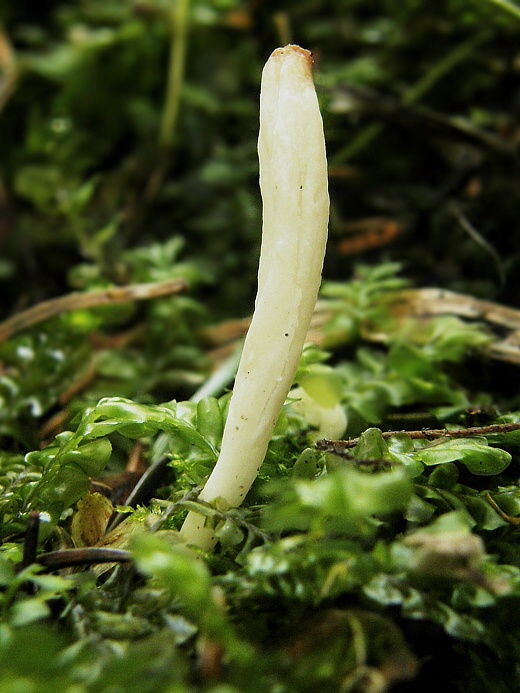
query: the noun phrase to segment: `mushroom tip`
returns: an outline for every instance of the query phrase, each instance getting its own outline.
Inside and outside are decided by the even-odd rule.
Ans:
[[[285,46],[275,49],[271,55],[271,58],[282,57],[286,57],[289,55],[296,56],[304,58],[307,63],[311,66],[313,61],[312,57],[312,53],[308,50],[303,48],[298,45],[294,44],[289,44]]]

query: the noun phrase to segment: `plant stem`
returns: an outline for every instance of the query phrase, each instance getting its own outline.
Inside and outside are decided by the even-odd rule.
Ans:
[[[489,38],[489,33],[481,32],[459,45],[431,68],[417,83],[404,91],[401,98],[402,106],[410,106],[418,101],[440,81],[443,77],[454,69],[457,65],[468,57],[483,42]],[[378,122],[364,127],[356,138],[337,153],[333,158],[331,164],[335,165],[349,161],[369,145],[373,143],[385,129],[385,124]],[[499,2],[505,0],[489,0]]]
[[[489,39],[490,35],[486,30],[476,35],[473,35],[467,40],[457,46],[454,50],[450,52],[438,62],[413,86],[405,90],[402,96],[402,104],[409,105],[417,102],[433,88],[443,77],[451,72],[458,64],[462,62],[471,55],[479,45]]]
[[[162,148],[168,149],[172,146],[178,118],[180,102],[180,96],[184,78],[186,52],[187,48],[188,24],[190,0],[177,0],[171,12],[171,35],[170,54],[165,103],[162,118],[159,141]]]
[[[520,19],[520,8],[513,3],[508,0],[488,0],[488,1],[513,15],[518,19]]]
[[[190,401],[197,403],[206,397],[211,396],[216,397],[220,395],[224,389],[232,382],[235,377],[239,363],[242,351],[242,344],[239,345],[218,370],[210,376],[210,378],[190,397]]]

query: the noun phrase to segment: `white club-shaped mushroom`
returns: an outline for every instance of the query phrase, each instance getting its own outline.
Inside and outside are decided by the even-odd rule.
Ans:
[[[227,508],[239,506],[256,478],[264,457],[280,412],[294,379],[319,290],[328,229],[329,205],[326,155],[322,121],[312,77],[312,57],[308,51],[293,44],[273,51],[263,70],[260,99],[260,127],[258,145],[260,168],[260,185],[263,203],[263,230],[258,276],[258,289],[253,318],[246,338],[230,404],[219,459],[199,497],[203,500]],[[190,511],[181,531],[186,542],[209,550],[215,543],[214,529],[204,526],[205,516]]]

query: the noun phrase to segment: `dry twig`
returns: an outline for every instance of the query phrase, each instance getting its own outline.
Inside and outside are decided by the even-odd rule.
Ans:
[[[448,429],[428,429],[412,431],[392,431],[382,432],[383,439],[387,440],[400,433],[404,433],[412,439],[419,440],[435,440],[447,438],[465,438],[469,437],[508,433],[513,431],[520,430],[520,423],[506,423],[483,426],[470,427],[463,429],[450,430]],[[354,439],[334,441],[324,439],[316,442],[316,448],[322,451],[337,453],[347,449],[356,447],[360,440],[360,437]]]
[[[63,313],[118,303],[122,303],[149,300],[180,293],[187,291],[188,285],[184,279],[176,279],[170,281],[154,283],[138,284],[121,287],[115,287],[103,290],[97,290],[80,293],[73,293],[60,297],[42,302],[16,314],[0,324],[0,344],[20,332]]]

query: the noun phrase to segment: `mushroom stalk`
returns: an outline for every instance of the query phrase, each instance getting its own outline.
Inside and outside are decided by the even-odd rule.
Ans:
[[[224,509],[240,505],[257,476],[279,415],[295,376],[319,290],[328,229],[329,204],[326,155],[322,121],[312,77],[311,53],[293,44],[273,51],[263,70],[260,99],[260,127],[258,143],[260,170],[260,186],[263,203],[263,229],[255,308],[236,377],[219,458],[200,496],[203,501],[217,504]],[[209,550],[215,543],[214,529],[204,526],[205,516],[190,511],[181,531],[186,542]]]

